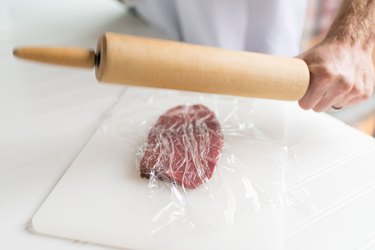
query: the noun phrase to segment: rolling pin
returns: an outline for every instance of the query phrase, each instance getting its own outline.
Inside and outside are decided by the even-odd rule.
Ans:
[[[13,51],[14,55],[21,58],[48,63],[78,67],[89,68],[95,67],[96,77],[100,82],[125,84],[129,85],[192,91],[221,94],[285,100],[298,100],[302,98],[307,89],[309,82],[309,71],[305,61],[295,58],[286,58],[250,52],[234,51],[179,42],[110,33],[106,33],[98,39],[96,54],[93,50],[76,48],[44,48],[40,47],[18,48]]]

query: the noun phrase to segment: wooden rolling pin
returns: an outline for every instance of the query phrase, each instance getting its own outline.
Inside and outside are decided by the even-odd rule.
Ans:
[[[69,48],[19,48],[14,50],[14,56],[42,62],[79,67],[91,68],[95,66],[96,76],[99,81],[113,83],[120,83],[129,85],[192,91],[263,98],[290,100],[298,100],[302,98],[307,89],[309,82],[309,71],[306,63],[302,60],[294,58],[285,58],[257,53],[233,51],[184,43],[110,33],[106,33],[99,38],[96,55],[93,50]]]

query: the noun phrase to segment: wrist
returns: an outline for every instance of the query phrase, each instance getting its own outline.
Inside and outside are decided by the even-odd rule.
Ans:
[[[332,31],[328,32],[324,39],[322,40],[321,44],[334,46],[360,49],[364,51],[371,53],[374,51],[375,54],[375,35],[370,36],[365,39],[357,39],[353,36],[349,35],[345,36],[348,32],[339,32],[335,31],[331,32]]]

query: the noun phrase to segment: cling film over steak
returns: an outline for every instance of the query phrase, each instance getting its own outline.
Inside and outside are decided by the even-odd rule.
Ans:
[[[188,106],[182,105],[169,109],[167,112],[160,116],[156,123],[149,132],[147,144],[143,157],[140,163],[140,176],[146,178],[156,178],[163,181],[172,182],[187,188],[195,188],[210,179],[213,174],[216,165],[221,153],[223,145],[223,134],[219,123],[214,113],[206,107],[199,104]]]

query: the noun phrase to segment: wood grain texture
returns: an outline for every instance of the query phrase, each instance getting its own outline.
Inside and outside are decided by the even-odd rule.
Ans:
[[[14,55],[20,58],[41,62],[55,64],[59,65],[86,68],[93,68],[95,64],[95,53],[93,50],[77,48],[56,48],[34,47],[27,47],[23,48],[18,48],[13,51]]]
[[[184,43],[109,33],[105,33],[99,40],[98,47],[101,61],[96,69],[96,76],[99,81],[115,83],[123,83],[131,85],[183,90],[232,95],[288,100],[298,100],[303,96],[307,89],[309,82],[309,71],[306,63],[302,60],[294,58],[286,58],[256,53],[236,51],[232,51],[216,48],[188,44]]]

